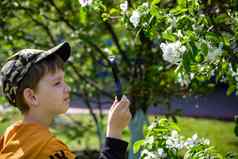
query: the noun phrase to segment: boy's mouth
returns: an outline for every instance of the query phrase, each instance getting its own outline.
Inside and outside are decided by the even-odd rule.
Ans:
[[[65,103],[66,102],[69,102],[71,100],[69,99],[71,98],[68,97],[64,98]]]

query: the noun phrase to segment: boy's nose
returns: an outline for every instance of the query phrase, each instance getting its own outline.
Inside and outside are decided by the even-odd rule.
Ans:
[[[70,86],[65,83],[65,92],[67,92],[67,93],[71,91],[71,90]]]

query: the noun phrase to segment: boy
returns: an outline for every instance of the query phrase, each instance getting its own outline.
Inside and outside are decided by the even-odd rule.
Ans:
[[[56,115],[66,112],[69,106],[69,95],[70,89],[64,81],[64,73],[63,68],[64,62],[66,62],[70,55],[70,46],[66,41],[47,51],[30,49],[25,49],[18,52],[8,59],[7,63],[1,68],[1,76],[3,92],[10,104],[20,109],[23,115],[23,120],[15,123],[8,128],[0,140],[0,159],[73,159],[77,157],[69,151],[67,146],[55,137],[49,132],[48,127]],[[100,154],[100,159],[124,159],[127,146],[127,142],[121,140],[121,131],[127,126],[131,116],[129,109],[129,101],[124,95],[120,102],[115,100],[110,110],[109,110],[107,131],[105,144]]]

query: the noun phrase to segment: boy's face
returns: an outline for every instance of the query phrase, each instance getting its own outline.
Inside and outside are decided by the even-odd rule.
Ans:
[[[68,85],[64,82],[64,74],[63,70],[59,69],[54,73],[49,73],[45,74],[38,84],[37,89],[35,93],[36,98],[42,112],[49,113],[49,114],[54,115],[60,114],[66,112],[69,106],[70,101],[69,94],[70,89]]]

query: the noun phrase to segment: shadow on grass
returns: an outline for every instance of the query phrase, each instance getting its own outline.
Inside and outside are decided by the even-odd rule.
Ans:
[[[236,141],[230,141],[229,144],[233,145],[237,147],[238,147],[238,140]]]

